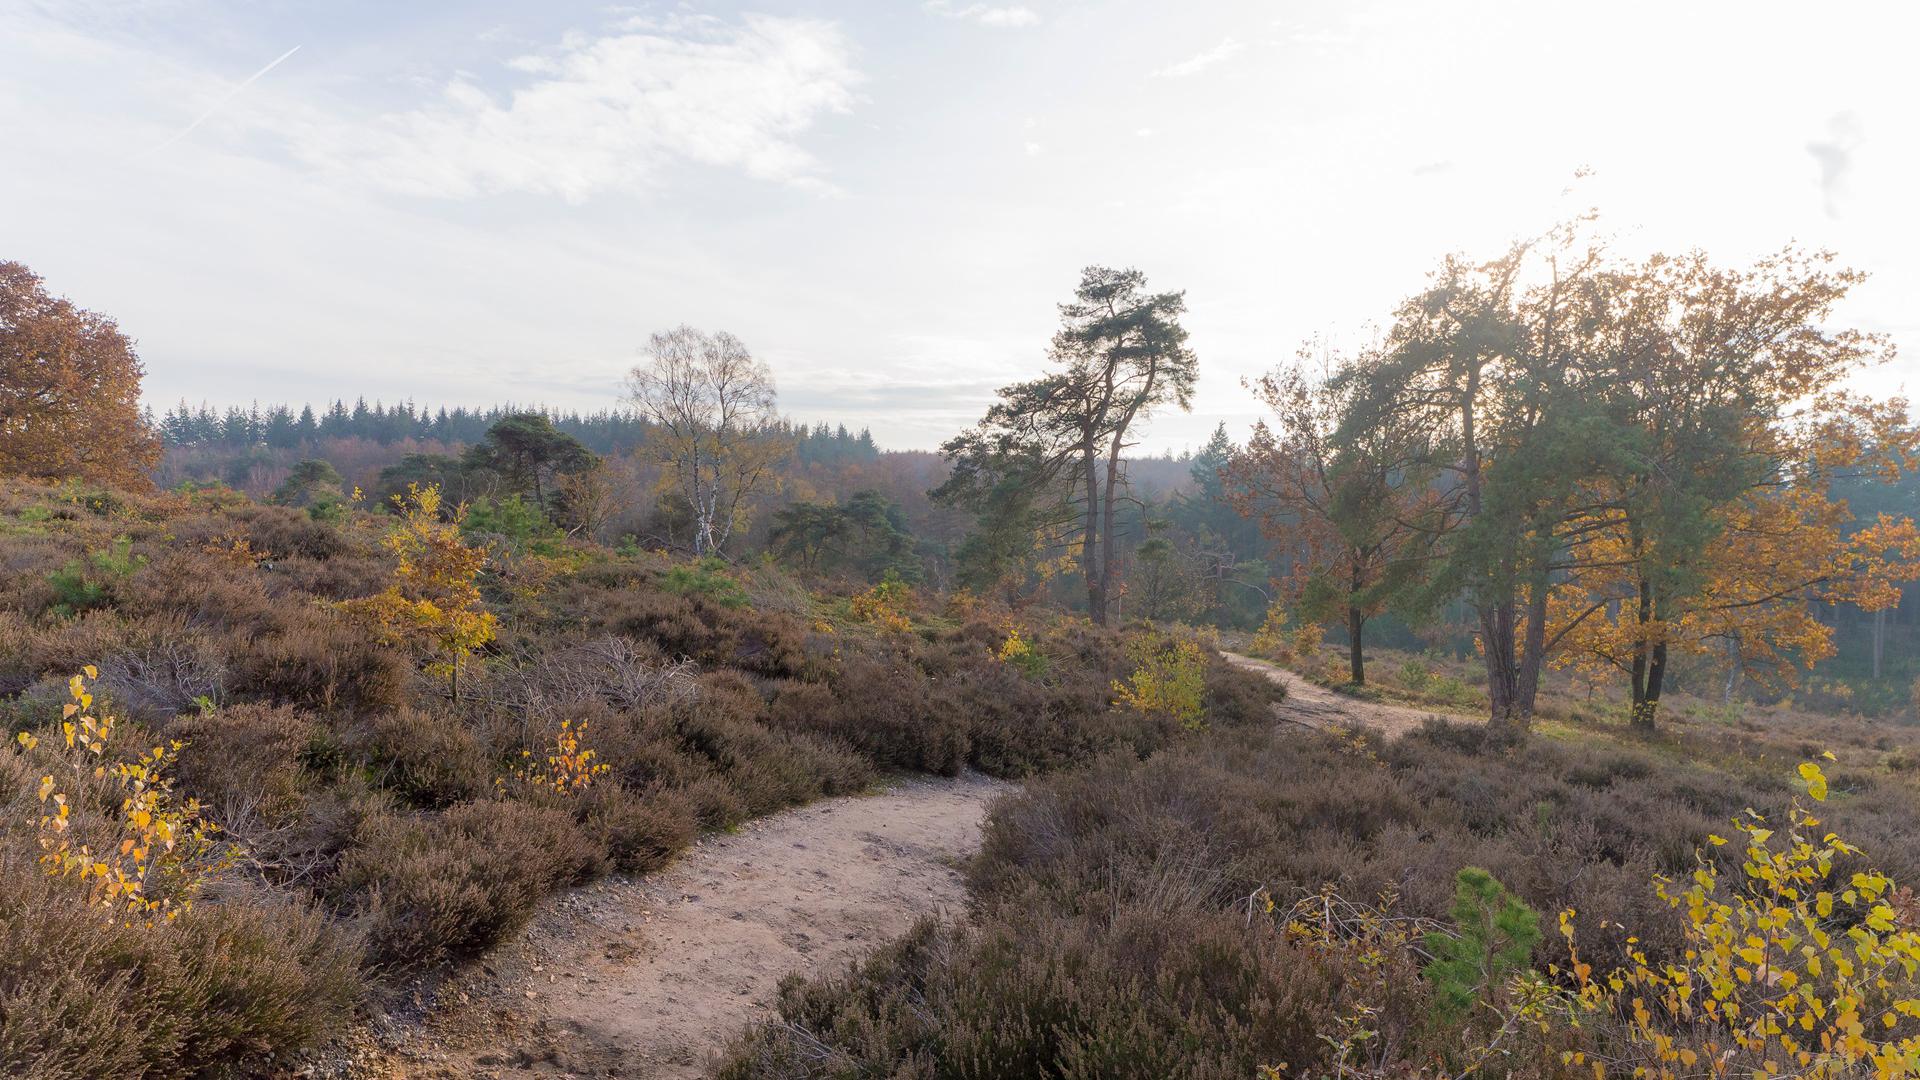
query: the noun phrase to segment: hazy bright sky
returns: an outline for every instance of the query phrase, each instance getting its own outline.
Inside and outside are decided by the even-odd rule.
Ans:
[[[1907,355],[1870,384],[1888,393],[1920,377],[1920,78],[1914,65],[1920,6],[1904,3],[1246,2],[1242,0],[771,0],[753,5],[391,0],[0,0],[0,259],[21,259],[80,304],[112,313],[140,343],[153,404],[373,398],[598,408],[613,403],[647,333],[683,322],[736,333],[773,366],[786,412],[872,427],[883,445],[930,447],[979,415],[995,387],[1036,370],[1062,301],[1087,263],[1140,266],[1155,287],[1187,289],[1202,377],[1193,415],[1156,421],[1149,446],[1193,446],[1222,418],[1240,435],[1255,413],[1239,380],[1288,359],[1308,334],[1357,341],[1451,249],[1489,255],[1573,210],[1596,204],[1628,247],[1702,248],[1735,260],[1794,241],[1833,248],[1873,276],[1843,314],[1854,325],[1891,334]],[[1595,174],[1563,195],[1581,165]]]

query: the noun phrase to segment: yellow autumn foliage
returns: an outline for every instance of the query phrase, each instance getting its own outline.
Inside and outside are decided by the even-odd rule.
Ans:
[[[566,720],[561,723],[549,752],[536,761],[531,751],[522,751],[522,761],[515,766],[513,774],[516,781],[532,788],[567,794],[576,793],[592,785],[596,779],[610,771],[611,765],[598,760],[598,754],[585,740],[588,723]]]
[[[117,721],[112,715],[93,716],[94,699],[86,681],[98,676],[91,664],[69,680],[70,701],[64,706],[61,728],[64,744],[52,753],[76,783],[105,780],[122,792],[112,842],[97,849],[76,837],[73,802],[51,772],[42,776],[36,793],[44,811],[39,821],[40,863],[54,876],[74,879],[87,889],[90,901],[130,925],[170,921],[191,906],[209,876],[231,864],[238,852],[217,839],[218,827],[202,819],[197,801],[177,799],[164,770],[183,745],[178,742],[153,747],[129,762],[104,761]],[[20,753],[32,753],[41,741],[27,732],[17,737]]]
[[[390,585],[375,596],[343,602],[343,609],[367,619],[385,643],[422,645],[430,656],[429,671],[448,676],[456,699],[461,661],[496,637],[496,617],[483,609],[476,577],[486,564],[488,549],[464,544],[458,527],[464,508],[456,508],[448,520],[442,520],[442,497],[438,486],[410,484],[406,493],[393,497],[402,522],[382,543],[398,560]]]
[[[1150,641],[1129,645],[1135,667],[1127,679],[1112,682],[1116,705],[1134,708],[1146,714],[1171,719],[1188,728],[1201,727],[1204,707],[1204,677],[1206,661],[1197,642],[1182,640],[1155,647]]]
[[[1597,1078],[1613,1075],[1679,1080],[1692,1077],[1788,1078],[1858,1076],[1889,1078],[1920,1074],[1920,900],[1881,872],[1865,870],[1838,876],[1836,863],[1863,853],[1830,831],[1796,799],[1782,831],[1752,809],[1733,823],[1743,854],[1740,877],[1729,881],[1704,854],[1689,878],[1656,878],[1655,891],[1681,918],[1683,947],[1676,958],[1653,961],[1630,936],[1627,965],[1603,975],[1592,971],[1573,946],[1575,911],[1567,910],[1559,920],[1569,948],[1571,985],[1560,1019],[1577,1025],[1604,1016],[1622,1035],[1605,1050],[1568,1051],[1566,1063],[1591,1068]],[[1811,800],[1825,801],[1829,784],[1818,762],[1808,762],[1798,769]],[[1714,835],[1714,846],[1735,842]]]

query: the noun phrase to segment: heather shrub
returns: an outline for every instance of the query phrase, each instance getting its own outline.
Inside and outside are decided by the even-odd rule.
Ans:
[[[1409,962],[1392,958],[1385,970],[1342,962],[1342,956],[1299,945],[1271,921],[1168,904],[1122,903],[1088,919],[1042,911],[1012,912],[979,928],[944,928],[928,922],[836,979],[784,982],[774,1018],[735,1043],[716,1074],[721,1078],[940,1077],[956,1074],[992,1080],[1038,1077],[1245,1080],[1262,1064],[1281,1060],[1311,1076],[1329,1059],[1329,1048],[1319,1037],[1362,992],[1370,1002],[1385,982],[1389,1012],[1377,1025],[1404,1031],[1418,1021],[1425,995]]]
[[[827,794],[839,794],[862,789],[872,780],[871,765],[844,747],[807,733],[771,729],[758,722],[767,708],[756,690],[736,674],[704,677],[697,697],[667,706],[674,718],[674,729],[686,747],[711,762],[739,793],[750,814],[756,816]]]
[[[266,586],[271,575],[254,564],[252,557],[238,557],[212,543],[206,547],[179,547],[158,552],[150,569],[132,580],[119,610],[138,624],[175,622],[200,633],[225,637],[231,640],[230,651],[244,651],[249,639],[276,631],[291,616],[291,610],[311,606],[305,600],[293,597],[275,599]],[[192,588],[181,588],[182,582],[192,582]]]
[[[875,656],[857,655],[844,658],[827,689],[799,692],[789,689],[774,700],[771,722],[782,727],[819,733],[851,745],[882,768],[954,775],[968,761],[968,738],[964,719],[937,713],[928,679],[903,656],[888,652]]]
[[[296,556],[323,562],[354,551],[362,546],[346,531],[296,508],[257,504],[240,514],[244,530],[243,534],[251,549],[274,561]]]
[[[330,895],[362,919],[370,962],[380,968],[414,971],[474,954],[520,929],[551,890],[586,879],[602,868],[602,854],[565,810],[492,799],[460,804],[438,814],[379,816],[366,821],[327,888]]]
[[[183,744],[174,766],[181,789],[201,800],[223,822],[254,815],[273,822],[299,813],[305,777],[303,758],[319,735],[316,720],[290,707],[243,704],[178,718],[166,728],[167,737]]]
[[[776,685],[768,722],[785,729],[815,732],[850,745],[884,768],[951,774],[968,765],[997,776],[1020,777],[1066,766],[1121,747],[1143,756],[1180,738],[1186,725],[1180,718],[1158,708],[1141,709],[1116,702],[1115,683],[1134,672],[1127,650],[1130,634],[1075,625],[1026,645],[1031,654],[1048,657],[1043,678],[998,657],[1005,633],[979,622],[924,642],[903,636],[846,650],[827,684],[787,681]],[[1227,726],[1266,723],[1283,689],[1256,674],[1239,671],[1216,656],[1193,656],[1183,674],[1187,713],[1197,700],[1202,722]],[[1145,633],[1134,631],[1131,640],[1147,641]]]
[[[1701,764],[1662,762],[1613,749],[1534,740],[1519,748],[1497,748],[1454,725],[1439,725],[1387,745],[1310,735],[1222,738],[1173,749],[1143,763],[1112,756],[1079,773],[1042,779],[995,805],[971,876],[977,892],[988,898],[1036,889],[1069,909],[1165,884],[1170,873],[1220,906],[1260,888],[1311,891],[1331,882],[1344,896],[1367,897],[1394,890],[1412,914],[1443,919],[1452,905],[1459,868],[1481,866],[1531,907],[1547,912],[1576,905],[1592,922],[1640,927],[1649,950],[1673,948],[1679,939],[1644,884],[1656,873],[1685,874],[1706,836],[1748,806],[1775,813],[1791,793],[1775,772],[1743,777]],[[1903,785],[1856,786],[1845,804],[1830,806],[1831,816],[1893,872],[1909,873],[1920,864],[1908,842],[1920,797]],[[1598,965],[1622,958],[1622,942],[1595,929],[1581,945]]]
[[[27,860],[0,859],[0,1075],[28,1080],[93,1080],[104,1077],[215,1075],[300,1049],[337,1032],[350,1018],[360,991],[355,947],[315,912],[290,899],[245,889],[150,928],[105,921],[72,890]]]
[[[746,821],[749,815],[745,800],[734,787],[717,774],[710,773],[677,785],[670,790],[685,801],[694,814],[699,827],[704,830],[729,830]]]
[[[614,784],[598,784],[582,795],[578,810],[584,832],[605,851],[609,866],[620,873],[639,874],[659,868],[693,843],[701,825],[695,804],[685,790],[658,789],[644,793],[629,791]]]
[[[263,586],[271,596],[294,600],[311,596],[336,601],[372,596],[385,586],[391,568],[384,559],[361,554],[340,554],[324,559],[298,555],[278,557],[260,568]]]
[[[440,808],[479,797],[493,788],[498,771],[492,755],[473,730],[454,717],[406,705],[393,711],[374,714],[359,730],[354,748],[367,764],[369,777],[375,784],[394,793],[411,805],[422,808]]]
[[[1274,705],[1285,697],[1284,687],[1260,674],[1234,666],[1216,653],[1209,653],[1203,675],[1205,715],[1211,725],[1223,727],[1239,727],[1272,723]]]
[[[282,611],[276,625],[231,656],[228,689],[232,694],[327,711],[356,711],[399,708],[405,701],[411,667],[406,658],[330,611],[295,607]]]
[[[790,616],[726,606],[697,591],[682,595],[644,586],[598,595],[583,592],[577,585],[561,598],[562,603],[578,604],[590,612],[590,627],[651,642],[669,657],[689,659],[707,668],[731,667],[770,677],[799,677],[808,667],[804,627]]]

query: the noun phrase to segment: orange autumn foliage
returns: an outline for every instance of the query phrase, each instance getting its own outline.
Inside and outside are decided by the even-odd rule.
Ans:
[[[1636,654],[1661,644],[1672,654],[1716,659],[1762,687],[1777,692],[1797,683],[1797,671],[1834,656],[1833,629],[1816,616],[1818,607],[1849,603],[1873,612],[1899,603],[1899,583],[1920,578],[1920,532],[1912,520],[1881,517],[1875,524],[1847,534],[1852,515],[1845,502],[1811,489],[1763,490],[1717,512],[1718,533],[1701,553],[1701,586],[1689,596],[1668,602],[1665,610],[1642,613],[1636,603],[1634,573],[1637,563],[1625,528],[1597,531],[1580,545],[1577,558],[1588,567],[1549,599],[1550,625],[1560,644],[1552,664],[1590,672],[1628,668]]]
[[[142,367],[130,340],[108,316],[84,310],[47,292],[41,278],[19,262],[0,262],[0,474],[54,481],[74,479],[139,488],[147,485],[146,472],[159,460],[161,445],[141,415],[139,401]]]

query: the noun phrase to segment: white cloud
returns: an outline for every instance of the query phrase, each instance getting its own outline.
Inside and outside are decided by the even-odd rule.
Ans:
[[[950,0],[927,0],[923,7],[930,12],[950,18],[972,21],[985,26],[1003,28],[1016,28],[1036,25],[1041,21],[1040,16],[1032,9],[1019,5],[996,6],[983,3],[977,3],[962,7],[955,7]]]
[[[293,152],[305,162],[405,194],[451,198],[507,193],[553,194],[577,202],[604,191],[646,189],[669,163],[684,162],[735,169],[759,179],[828,191],[821,163],[797,141],[822,115],[851,109],[860,75],[852,66],[850,45],[835,25],[814,20],[749,15],[736,24],[682,22],[672,27],[628,24],[622,31],[596,37],[571,35],[554,51],[514,58],[507,66],[533,78],[501,99],[466,73],[447,81],[438,101],[361,124],[311,114],[287,131]]]
[[[1162,78],[1180,78],[1195,75],[1230,58],[1244,49],[1245,44],[1230,36],[1212,48],[1179,62],[1151,72],[1151,77]]]

